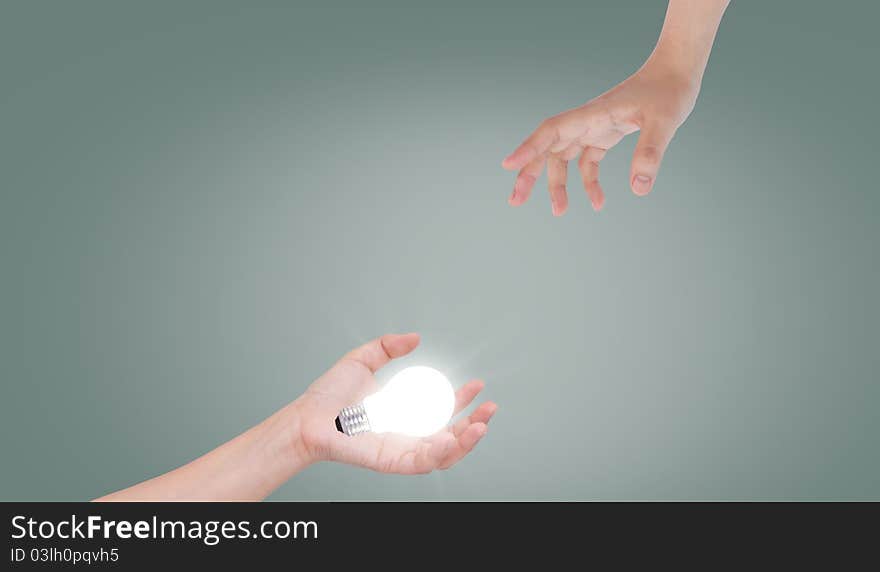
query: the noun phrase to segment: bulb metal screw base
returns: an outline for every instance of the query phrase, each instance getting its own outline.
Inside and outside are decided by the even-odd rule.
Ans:
[[[351,436],[371,431],[370,423],[363,404],[362,403],[349,407],[343,408],[336,419],[336,426],[339,431],[347,435]]]

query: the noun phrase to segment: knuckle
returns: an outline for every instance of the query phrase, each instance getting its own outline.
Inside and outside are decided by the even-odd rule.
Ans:
[[[605,157],[606,150],[596,147],[587,147],[583,152],[579,160],[579,165],[582,167],[586,167],[598,169],[599,163]]]
[[[558,116],[554,116],[549,118],[546,118],[540,123],[539,128],[542,132],[548,135],[556,136],[558,134],[559,122]]]
[[[536,177],[529,173],[525,172],[521,172],[518,176],[518,179],[525,185],[532,185],[536,182]]]
[[[662,151],[658,146],[649,144],[640,147],[638,154],[638,158],[640,162],[652,164],[658,164],[662,158]]]
[[[651,120],[657,124],[666,127],[675,126],[678,122],[678,118],[681,114],[679,110],[670,106],[661,106],[653,109],[651,115]]]

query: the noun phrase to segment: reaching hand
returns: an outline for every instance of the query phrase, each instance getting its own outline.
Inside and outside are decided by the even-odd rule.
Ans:
[[[628,134],[641,130],[631,165],[630,186],[636,195],[646,195],[653,187],[665,151],[676,131],[693,109],[699,90],[699,77],[680,73],[663,62],[650,60],[639,71],[609,91],[581,106],[545,120],[502,164],[505,169],[519,171],[509,203],[518,206],[525,203],[546,162],[552,213],[558,217],[566,211],[568,204],[566,186],[568,162],[579,156],[578,165],[584,187],[594,210],[600,210],[606,198],[599,182],[599,165],[608,150]]]
[[[335,418],[342,408],[353,405],[379,389],[373,374],[393,359],[401,357],[415,349],[419,342],[418,334],[386,335],[351,351],[309,387],[294,404],[298,414],[302,445],[308,458],[315,460],[330,460],[366,467],[380,472],[408,474],[425,473],[450,467],[470,452],[487,431],[487,424],[497,408],[492,402],[483,403],[468,416],[462,418],[444,430],[427,438],[416,438],[393,434],[365,433],[353,436],[344,435],[337,430],[334,423]],[[482,381],[471,380],[456,391],[455,415],[469,405],[483,388]]]

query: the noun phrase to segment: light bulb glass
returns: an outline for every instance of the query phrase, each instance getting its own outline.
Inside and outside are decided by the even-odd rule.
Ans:
[[[404,369],[393,377],[380,391],[365,398],[363,404],[370,430],[377,433],[390,432],[419,437],[431,435],[445,427],[453,414],[455,401],[454,391],[449,381],[441,372],[429,367],[418,366]]]

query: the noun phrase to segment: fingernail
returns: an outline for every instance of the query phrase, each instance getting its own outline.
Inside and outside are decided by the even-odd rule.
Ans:
[[[514,188],[509,198],[509,203],[513,203],[515,201],[516,195],[516,189]]]
[[[637,175],[633,178],[632,185],[633,189],[636,194],[640,195],[644,195],[649,193],[651,189],[651,184],[652,180],[651,177],[644,175]]]

